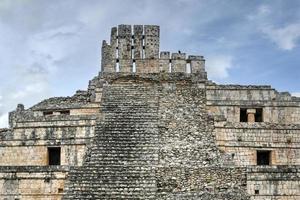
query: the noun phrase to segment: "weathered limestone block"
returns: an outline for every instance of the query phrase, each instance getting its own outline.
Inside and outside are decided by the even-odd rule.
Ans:
[[[170,69],[169,70],[170,66],[170,52],[160,52],[159,67],[160,72],[164,72],[168,73]]]
[[[143,59],[141,60],[135,60],[136,62],[136,73],[159,73],[159,60],[155,59]]]
[[[132,61],[133,60],[129,59],[124,60],[126,59],[120,59],[119,62],[119,72],[124,72],[128,73],[132,72]]]
[[[239,200],[244,199],[248,199],[247,195],[241,191],[246,190],[246,168],[238,168],[230,167],[232,168],[213,167],[183,168],[178,166],[174,167],[164,168],[158,167],[156,171],[157,176],[158,194],[159,199],[168,199],[172,197],[176,199],[203,199],[206,192],[210,194],[207,199],[218,199],[223,195],[230,199],[235,199]],[[183,198],[188,197],[190,198]]]
[[[172,72],[180,72],[185,73],[186,71],[186,64],[187,66],[186,58],[186,54],[184,53],[172,53]]]
[[[203,57],[204,56],[197,56],[189,55],[188,58],[188,62],[190,63],[191,69],[191,73],[201,73],[205,72],[205,61]]]

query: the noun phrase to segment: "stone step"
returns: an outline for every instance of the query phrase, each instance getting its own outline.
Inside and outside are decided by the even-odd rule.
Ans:
[[[140,112],[144,112],[142,113],[137,113],[140,114],[154,113],[159,109],[155,107],[152,108],[148,107],[140,108],[142,107],[127,106],[129,107],[123,106],[107,106],[102,108],[102,111],[114,113],[115,112],[125,111],[125,113]]]
[[[131,109],[127,111],[123,109],[124,110],[118,109],[120,110],[115,109],[117,110],[107,109],[102,109],[102,111],[110,114],[115,114],[115,115],[119,114],[119,115],[136,116],[136,117],[138,116],[140,117],[147,116],[145,117],[149,116],[153,116],[156,112],[157,114],[157,110],[138,110],[139,112],[143,112],[141,113],[137,113],[137,110],[135,110]]]
[[[111,140],[113,140],[113,138],[106,137],[98,138],[98,137],[96,138],[100,141],[99,142],[95,142],[96,144],[104,146],[102,147],[105,148],[112,147],[114,146],[116,148],[124,148],[127,146],[128,148],[137,146],[138,145],[142,146],[149,147],[153,146],[153,144],[157,144],[158,142],[158,140],[153,140],[151,137],[147,138],[140,138],[144,140],[140,142],[138,139],[127,139],[124,141],[121,140],[123,139],[119,139],[119,140],[115,142]],[[105,146],[103,145],[106,144]],[[100,150],[100,147],[99,148]]]
[[[63,199],[155,199],[156,185],[155,170],[148,166],[155,166],[158,162],[158,146],[159,142],[158,135],[158,90],[150,85],[134,84],[119,84],[107,85],[103,88],[102,103],[101,109],[104,114],[104,121],[97,122],[95,133],[95,138],[91,147],[87,162],[81,167],[77,167],[71,168],[69,175],[70,184]]]

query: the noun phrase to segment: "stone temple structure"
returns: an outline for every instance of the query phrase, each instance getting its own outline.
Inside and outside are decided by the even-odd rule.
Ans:
[[[208,80],[203,57],[181,53],[159,52],[160,31],[158,26],[148,25],[121,25],[112,28],[110,42],[103,41],[102,52],[101,72],[91,80],[86,91],[78,91],[71,97],[56,97],[45,100],[26,110],[21,103],[9,116],[10,129],[0,129],[0,199],[7,200],[46,199],[107,199],[204,200],[216,199],[247,200],[300,200],[300,98],[292,97],[288,92],[281,93],[268,86],[220,85]]]

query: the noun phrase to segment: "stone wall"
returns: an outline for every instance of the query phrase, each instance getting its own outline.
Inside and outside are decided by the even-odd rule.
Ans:
[[[216,199],[228,199],[237,200],[248,199],[246,192],[246,172],[245,168],[225,167],[198,167],[194,168],[174,166],[175,167],[163,168],[158,168],[156,176],[157,178],[158,192],[157,199],[178,199],[182,200],[199,199],[207,200]]]
[[[300,198],[300,166],[274,166],[272,167],[268,166],[263,167],[248,167],[247,172],[247,183],[248,193],[252,195],[251,199],[256,200],[274,200],[272,199],[281,200],[296,200]]]
[[[61,147],[61,165],[81,165],[83,161],[83,157],[85,153],[86,147],[90,142],[94,135],[94,128],[97,117],[95,115],[69,116],[56,116],[34,117],[28,118],[28,115],[19,115],[12,130],[8,130],[0,133],[1,137],[0,145],[0,161],[1,165],[11,166],[30,165],[48,165],[48,147]]]
[[[284,125],[268,123],[241,123],[219,122],[215,124],[216,142],[220,148],[227,153],[232,155],[236,165],[241,166],[256,165],[256,150],[267,150],[271,151],[271,165],[299,165],[300,161],[299,157],[300,153],[299,146],[300,148],[300,129],[299,125]]]
[[[209,107],[210,113],[214,115],[222,115],[227,121],[232,122],[240,122],[240,108],[263,108],[263,121],[265,122],[287,124],[300,124],[300,98],[293,97],[287,93],[279,93],[275,90],[268,86],[251,86],[229,85],[219,85],[209,84],[207,87],[207,103]]]
[[[53,167],[46,166],[44,167],[38,166],[14,167],[10,166],[8,167],[0,166],[0,199],[7,200],[14,200],[19,199],[26,200],[30,200],[34,199],[39,200],[50,200],[48,199],[56,200],[60,199],[64,192],[64,185],[68,171],[68,167],[57,166],[57,167],[51,166]]]
[[[223,167],[228,164],[228,157],[220,152],[215,142],[215,137],[213,133],[213,128],[214,124],[213,119],[208,116],[206,109],[206,102],[205,81],[186,77],[183,81],[178,80],[176,81],[171,80],[162,82],[160,94],[159,112],[160,120],[160,132],[159,137],[160,143],[159,160],[156,177],[157,181],[158,199],[212,199],[221,198],[240,199],[247,199],[246,194],[243,190],[245,190],[245,171],[238,169]]]
[[[269,200],[273,199],[284,200],[294,200],[299,199],[299,186],[298,167],[294,165],[300,165],[300,140],[299,135],[300,131],[299,127],[300,115],[300,99],[296,97],[292,97],[288,92],[280,93],[268,86],[251,86],[229,85],[219,85],[208,83],[207,88],[207,103],[209,112],[216,120],[214,132],[216,136],[216,141],[220,149],[231,156],[236,166],[248,166],[247,175],[247,186],[248,192],[253,200]],[[263,112],[263,122],[240,122],[240,108],[262,108]],[[257,166],[257,151],[270,151],[270,166]]]

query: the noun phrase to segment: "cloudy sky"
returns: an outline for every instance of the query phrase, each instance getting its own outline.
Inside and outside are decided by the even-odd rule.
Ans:
[[[300,0],[294,0],[171,0],[47,0],[0,0],[0,127],[7,127],[7,113],[15,108],[18,103],[24,103],[27,108],[45,98],[53,96],[70,96],[78,89],[87,89],[88,81],[100,71],[100,55],[101,43],[104,38],[108,41],[111,27],[120,24],[157,24],[161,26],[161,50],[179,51],[205,56],[209,78],[218,83],[249,84],[264,84],[271,85],[279,91],[287,91],[300,96]]]

